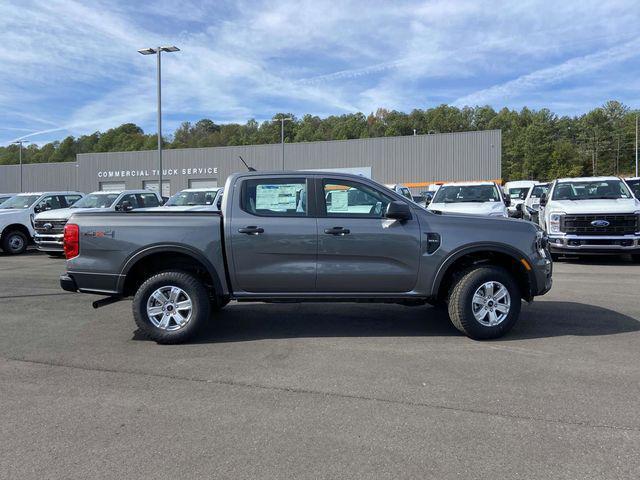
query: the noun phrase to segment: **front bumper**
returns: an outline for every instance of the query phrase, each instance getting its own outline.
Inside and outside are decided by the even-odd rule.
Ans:
[[[535,279],[535,285],[532,286],[532,296],[538,296],[546,294],[552,287],[553,282],[552,278],[553,270],[553,264],[550,259],[550,255],[546,254],[535,259],[529,259]]]
[[[568,253],[591,254],[611,254],[640,253],[640,235],[607,236],[599,235],[595,236],[561,235],[549,235],[549,248],[552,253]]]
[[[38,249],[38,250],[46,252],[64,252],[63,241],[63,234],[40,234],[36,233],[34,240]]]

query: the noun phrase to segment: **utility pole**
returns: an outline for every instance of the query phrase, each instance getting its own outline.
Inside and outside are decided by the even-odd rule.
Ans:
[[[291,121],[294,119],[291,117],[282,117],[273,121],[278,121],[278,119],[281,123],[281,136],[282,156],[282,170],[285,170],[285,153],[284,132],[284,122],[287,121]]]
[[[20,189],[20,193],[24,192],[23,191],[23,169],[22,154],[23,144],[26,143],[31,143],[27,140],[18,140],[13,142],[13,144],[18,144],[19,146],[19,175]]]
[[[175,52],[181,50],[175,46],[163,46],[165,47],[148,48],[137,50],[143,55],[150,55],[155,54],[157,57],[157,137],[159,173],[159,180],[158,191],[161,197],[162,195],[163,178],[162,157],[162,124],[161,101],[161,52]]]

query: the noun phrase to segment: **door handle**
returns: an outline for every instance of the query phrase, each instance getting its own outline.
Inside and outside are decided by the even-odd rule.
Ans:
[[[342,227],[332,227],[334,228],[329,228],[324,230],[325,234],[329,234],[337,236],[342,236],[346,235],[350,233],[350,230]]]
[[[256,226],[248,226],[243,228],[239,228],[237,232],[250,235],[256,235],[264,233],[264,228],[263,228]]]

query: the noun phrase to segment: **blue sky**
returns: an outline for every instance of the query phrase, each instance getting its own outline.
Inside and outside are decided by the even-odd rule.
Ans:
[[[22,137],[38,143],[104,130],[126,122],[135,122],[149,132],[155,132],[155,58],[138,55],[137,48],[175,43],[183,50],[163,57],[164,133],[170,133],[180,122],[208,117],[219,123],[269,119],[275,112],[309,113],[321,116],[359,111],[370,113],[380,107],[405,111],[442,104],[548,108],[560,114],[577,115],[614,98],[637,109],[640,98],[640,9],[636,0],[561,2],[520,0],[509,2],[473,1],[367,1],[357,2],[288,0],[270,1],[148,1],[2,0],[0,22],[0,145]]]

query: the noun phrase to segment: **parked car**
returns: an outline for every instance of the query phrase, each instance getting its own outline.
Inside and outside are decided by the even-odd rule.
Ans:
[[[60,255],[64,253],[63,246],[63,230],[69,218],[78,211],[112,211],[150,207],[161,205],[161,197],[155,192],[147,190],[125,190],[123,191],[96,191],[85,196],[69,207],[37,214],[34,220],[35,240],[38,250],[54,255]]]
[[[0,205],[11,198],[17,194],[14,193],[0,193]]]
[[[507,217],[507,207],[509,203],[508,198],[504,197],[503,193],[496,183],[492,182],[463,182],[459,183],[451,183],[442,185],[438,190],[427,208],[432,211],[451,212],[488,216]]]
[[[45,192],[23,193],[15,195],[0,205],[0,245],[5,253],[12,254],[20,254],[26,251],[27,247],[32,241],[35,233],[34,228],[34,216],[41,212],[65,208],[71,205],[85,195],[79,192],[62,191],[60,192]]]
[[[631,190],[634,194],[635,197],[640,200],[640,177],[632,177],[634,178],[629,178],[625,179],[625,181]]]
[[[387,184],[386,187],[410,200],[414,201],[413,195],[411,193],[408,187],[405,186],[401,184]]]
[[[503,189],[505,194],[510,200],[510,205],[508,208],[508,215],[514,217],[521,218],[523,212],[522,207],[518,209],[518,205],[523,204],[527,194],[531,188],[540,182],[528,180],[524,180],[520,181],[513,181],[505,183]]]
[[[321,172],[251,172],[231,175],[226,181],[222,211],[177,212],[163,211],[99,212],[75,213],[65,227],[64,244],[68,271],[59,279],[63,290],[108,295],[93,305],[98,307],[133,295],[133,315],[140,330],[159,343],[175,343],[187,340],[209,319],[210,311],[224,307],[230,300],[271,302],[316,301],[392,302],[409,305],[446,302],[452,323],[465,334],[476,339],[496,338],[510,330],[518,319],[522,299],[529,300],[550,290],[552,269],[543,232],[535,224],[503,218],[490,218],[430,212],[372,180],[352,175]]]
[[[222,201],[223,191],[222,187],[216,188],[196,188],[183,190],[170,197],[168,201],[164,204],[163,208],[167,208],[173,211],[194,211],[206,209],[220,209]]]
[[[540,198],[548,191],[549,183],[538,183],[529,189],[523,203],[516,207],[521,210],[522,216],[525,220],[531,221],[537,224],[539,223]]]
[[[540,224],[549,236],[550,250],[555,257],[560,254],[631,254],[634,261],[640,262],[640,201],[635,198],[626,183],[618,177],[604,177],[565,178],[554,181],[549,188],[549,192],[540,198]]]

